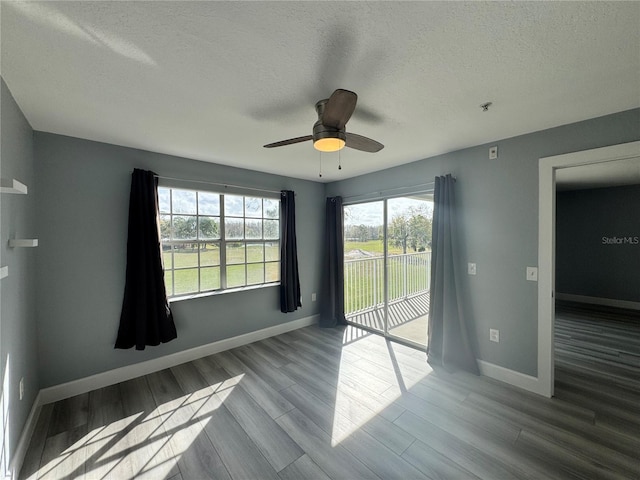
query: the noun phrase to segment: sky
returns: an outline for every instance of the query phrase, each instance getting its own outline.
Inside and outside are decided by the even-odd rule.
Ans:
[[[377,201],[344,206],[345,216],[345,225],[358,225],[379,226],[383,224],[383,201]],[[404,212],[412,206],[414,207],[427,206],[432,213],[433,207],[432,201],[419,200],[405,197],[400,197],[387,200],[389,210],[388,215],[390,220],[396,215]]]
[[[190,190],[174,189],[171,197],[169,188],[158,187],[158,195],[160,212],[171,212],[170,206],[172,201],[174,214],[196,215],[194,214],[220,216],[220,194],[200,191],[196,195],[196,191]],[[277,212],[278,199],[264,199],[257,197],[247,197],[224,194],[225,215],[242,217],[244,211],[244,216],[248,217],[259,218],[263,216],[263,201],[264,203],[264,216],[268,218],[277,218],[278,215],[270,212]]]

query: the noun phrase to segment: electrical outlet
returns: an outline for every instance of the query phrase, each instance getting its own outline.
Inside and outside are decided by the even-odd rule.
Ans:
[[[471,275],[476,275],[476,263],[468,263],[468,274]]]
[[[311,296],[311,301],[314,302],[316,301],[317,297],[316,298],[316,293],[312,293]]]
[[[490,160],[497,159],[498,157],[498,147],[496,146],[491,146],[489,150],[489,158]]]
[[[534,281],[534,282],[538,280],[538,271],[537,267],[527,267],[526,270],[526,279],[529,281]]]
[[[494,342],[499,343],[499,330],[495,329],[491,329],[489,330],[490,336],[490,341]]]
[[[20,379],[19,386],[19,399],[22,400],[24,396],[24,377]]]

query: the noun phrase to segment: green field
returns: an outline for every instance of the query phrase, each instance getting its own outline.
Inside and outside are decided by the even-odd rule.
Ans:
[[[383,253],[383,240],[370,240],[365,242],[355,241],[346,241],[344,244],[344,252],[346,253],[353,250],[361,250],[382,255]],[[389,254],[402,254],[402,247],[389,246]]]
[[[221,289],[220,247],[216,244],[203,244],[198,252],[197,244],[193,245],[187,244],[173,250],[167,250],[163,252],[163,260],[165,271],[165,284],[167,288],[167,295],[172,296]],[[245,249],[245,243],[227,243],[226,248],[227,270],[226,268],[227,288],[264,283],[275,282],[279,280],[279,246],[277,242],[267,242],[255,244],[247,244]],[[198,276],[200,276],[200,288],[198,288]]]

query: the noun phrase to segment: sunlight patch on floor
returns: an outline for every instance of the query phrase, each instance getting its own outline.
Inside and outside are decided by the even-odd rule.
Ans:
[[[418,369],[403,362],[403,357],[415,354],[407,347],[389,342],[382,337],[368,333],[356,327],[348,327],[344,332],[343,349],[336,386],[336,393],[332,433],[332,446],[336,446],[370,421],[414,386],[429,376],[433,370],[427,363],[425,356],[424,368]],[[358,358],[350,356],[350,351],[363,350],[363,342],[367,343],[366,348],[372,351],[372,358]]]
[[[190,448],[195,439],[204,433],[204,427],[215,411],[223,404],[243,378],[243,373],[219,383],[176,398],[159,406],[147,414],[141,412],[92,430],[76,441],[72,438],[82,427],[48,438],[42,456],[55,457],[31,475],[30,479],[56,480],[62,478],[84,477],[99,480],[130,480],[167,478],[177,473],[177,463],[181,455]]]

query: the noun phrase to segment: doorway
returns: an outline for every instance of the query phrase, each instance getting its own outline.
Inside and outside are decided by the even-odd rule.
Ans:
[[[554,395],[554,369],[555,365],[554,352],[555,287],[555,240],[556,174],[558,170],[578,166],[614,162],[640,156],[640,142],[630,142],[630,143],[543,158],[539,161],[539,235],[538,266],[539,270],[538,299],[538,377],[535,385],[531,385],[529,389],[548,397]]]
[[[427,192],[413,195],[345,205],[343,210],[344,222],[344,281],[345,315],[350,323],[408,345],[425,350],[427,343],[427,323],[431,266],[431,226],[433,210],[433,193]]]

